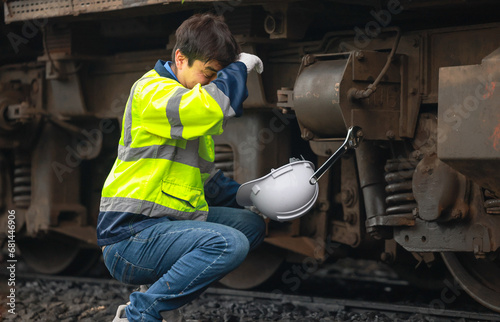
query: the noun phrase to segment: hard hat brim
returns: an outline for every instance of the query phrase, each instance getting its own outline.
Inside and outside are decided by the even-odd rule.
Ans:
[[[287,212],[277,212],[276,215],[276,220],[279,221],[289,221],[302,216],[310,210],[316,201],[319,194],[319,190],[317,182],[315,185],[315,191],[314,195],[308,203],[301,207]]]
[[[236,196],[236,200],[239,205],[244,206],[253,206],[253,203],[251,199],[251,194],[253,186],[257,183],[264,180],[265,178],[269,176],[269,174],[265,176],[245,183],[240,186],[237,192]]]

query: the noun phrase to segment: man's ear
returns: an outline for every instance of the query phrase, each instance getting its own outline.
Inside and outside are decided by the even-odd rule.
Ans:
[[[175,64],[177,69],[182,69],[182,67],[185,63],[187,61],[187,57],[183,55],[179,49],[178,48],[175,52]]]

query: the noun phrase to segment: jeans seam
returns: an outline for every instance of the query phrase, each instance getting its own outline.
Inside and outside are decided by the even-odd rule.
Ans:
[[[206,271],[215,263],[217,262],[226,251],[228,246],[227,239],[221,234],[217,232],[214,232],[224,239],[225,243],[225,247],[224,249],[216,259],[209,265],[197,276],[182,290],[180,294],[181,294],[195,281]]]
[[[181,233],[192,230],[196,230],[203,231],[212,232],[220,235],[221,234],[211,229],[193,228],[187,228],[180,230],[172,231],[165,233],[159,234],[153,237],[145,239],[137,238],[139,237],[134,237],[134,241],[142,242],[146,242],[157,238],[163,236],[172,234],[177,233]]]
[[[105,249],[104,248],[104,252],[107,254],[104,254],[104,262],[105,262],[111,251],[115,245],[116,244],[110,244],[112,245],[107,245]]]
[[[118,252],[115,252],[114,257],[115,257],[115,261],[114,259],[112,268],[111,272],[113,277],[116,276],[116,267],[118,263],[119,258],[118,257]]]
[[[225,247],[224,249],[218,257],[211,263],[197,276],[179,293],[175,295],[179,295],[181,294],[197,279],[212,266],[215,262],[219,260],[224,253],[226,252],[227,248],[228,245],[227,240],[222,234],[213,230],[207,229],[193,228],[189,228],[187,229],[180,230],[178,231],[170,232],[163,234],[155,236],[154,238],[157,238],[159,236],[163,236],[168,234],[179,233],[191,230],[197,230],[211,232],[222,237],[224,239],[225,243]],[[155,307],[159,300],[170,298],[169,296],[166,296],[159,299],[157,299],[143,312],[145,313],[149,311]],[[141,321],[144,321],[144,314],[141,314]]]

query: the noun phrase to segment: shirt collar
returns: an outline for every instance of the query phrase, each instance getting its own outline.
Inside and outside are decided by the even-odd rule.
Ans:
[[[170,61],[166,62],[162,60],[158,60],[158,61],[155,66],[154,69],[160,76],[170,78],[176,80],[178,83],[179,81],[170,66]]]

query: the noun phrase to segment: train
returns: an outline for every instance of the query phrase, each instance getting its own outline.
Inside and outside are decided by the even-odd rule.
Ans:
[[[241,184],[262,176],[294,157],[311,161],[318,167],[340,148],[351,125],[361,127],[364,137],[358,148],[343,155],[319,181],[318,199],[306,215],[288,222],[267,221],[266,242],[237,269],[220,281],[228,287],[254,288],[272,277],[284,262],[297,262],[302,269],[314,269],[329,261],[344,257],[375,259],[394,267],[421,285],[441,276],[431,268],[440,265],[471,297],[489,309],[500,312],[500,92],[500,2],[493,0],[358,0],[270,1],[248,0],[217,1],[205,0],[3,0],[0,51],[0,225],[4,250],[14,234],[16,250],[36,272],[51,274],[85,271],[100,258],[95,231],[102,185],[115,159],[123,113],[132,83],[153,67],[158,58],[170,60],[177,26],[194,13],[211,12],[223,16],[244,52],[256,54],[264,61],[264,74],[250,73],[247,82],[250,97],[243,103],[244,116],[227,121],[223,135],[215,137],[216,167]]]

